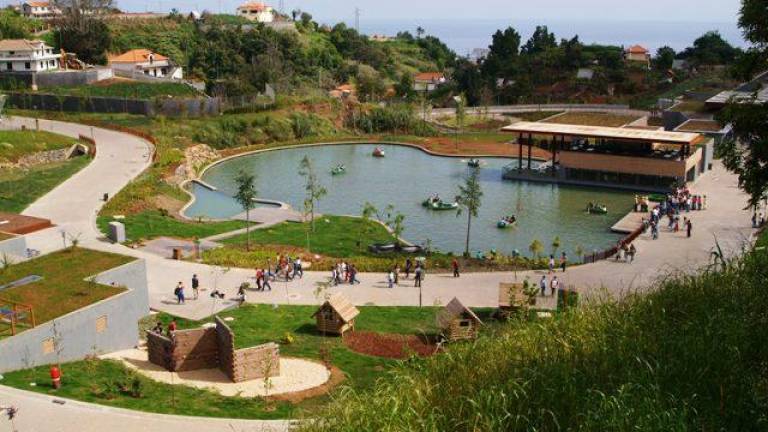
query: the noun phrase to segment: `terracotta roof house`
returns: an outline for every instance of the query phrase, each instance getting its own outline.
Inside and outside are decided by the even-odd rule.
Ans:
[[[360,312],[349,300],[340,293],[336,293],[320,306],[320,308],[311,316],[316,319],[318,330],[324,333],[328,333],[341,335],[348,330],[353,330],[356,318]]]
[[[650,67],[651,56],[650,51],[646,48],[640,45],[633,45],[626,49],[624,55],[626,62],[632,62],[643,63],[647,66]]]
[[[142,75],[159,78],[183,79],[183,73],[182,68],[177,66],[167,57],[147,49],[134,49],[119,55],[110,55],[108,62],[117,75],[121,71],[123,76],[131,76]]]
[[[274,9],[270,6],[261,2],[247,2],[240,5],[237,9],[237,16],[240,16],[252,21],[263,23],[272,23],[275,19]]]
[[[61,55],[53,52],[53,48],[38,40],[14,39],[5,39],[0,41],[0,72],[28,72],[33,73],[59,69]]]
[[[414,76],[414,90],[417,91],[430,92],[434,90],[441,85],[447,82],[446,76],[441,72],[422,72],[424,73],[419,73]]]
[[[476,337],[479,329],[483,324],[479,317],[472,311],[461,303],[457,298],[454,298],[438,313],[437,322],[442,331],[444,336],[450,341],[466,339],[472,339]]]

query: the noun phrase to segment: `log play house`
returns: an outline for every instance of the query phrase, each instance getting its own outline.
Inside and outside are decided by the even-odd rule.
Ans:
[[[454,298],[438,313],[437,320],[438,325],[441,330],[444,337],[449,341],[453,341],[476,338],[479,329],[483,324],[479,317],[473,312],[462,304],[457,298]]]
[[[342,335],[346,331],[354,329],[355,321],[360,312],[354,305],[341,294],[336,293],[323,303],[317,311],[312,315],[316,320],[318,330],[323,333]]]

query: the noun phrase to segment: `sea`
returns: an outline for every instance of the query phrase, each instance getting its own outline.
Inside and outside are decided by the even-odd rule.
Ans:
[[[596,20],[532,19],[475,19],[469,20],[447,19],[375,19],[361,18],[359,24],[360,32],[370,35],[377,34],[393,36],[400,31],[410,31],[415,37],[417,27],[425,28],[426,34],[438,37],[459,55],[469,55],[475,48],[488,48],[496,30],[512,26],[521,34],[523,43],[531,36],[537,25],[547,25],[550,31],[554,33],[558,39],[571,38],[577,34],[583,43],[593,43],[626,46],[637,44],[643,45],[653,51],[665,45],[680,51],[692,45],[694,40],[708,31],[717,30],[732,46],[747,47],[736,22],[635,21]],[[346,24],[354,28],[355,22],[351,21]]]

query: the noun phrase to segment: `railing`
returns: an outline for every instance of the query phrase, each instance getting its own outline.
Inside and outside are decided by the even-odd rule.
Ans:
[[[613,247],[587,255],[583,256],[583,264],[588,264],[603,260],[609,259],[617,254],[619,250],[619,246],[613,246]],[[642,234],[645,228],[644,226],[640,226],[625,237],[618,244],[624,245],[632,243],[635,240]]]

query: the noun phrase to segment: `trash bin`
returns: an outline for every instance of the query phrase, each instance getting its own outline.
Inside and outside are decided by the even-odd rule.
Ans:
[[[182,250],[179,248],[173,248],[173,252],[172,257],[174,260],[181,260],[182,258]]]

